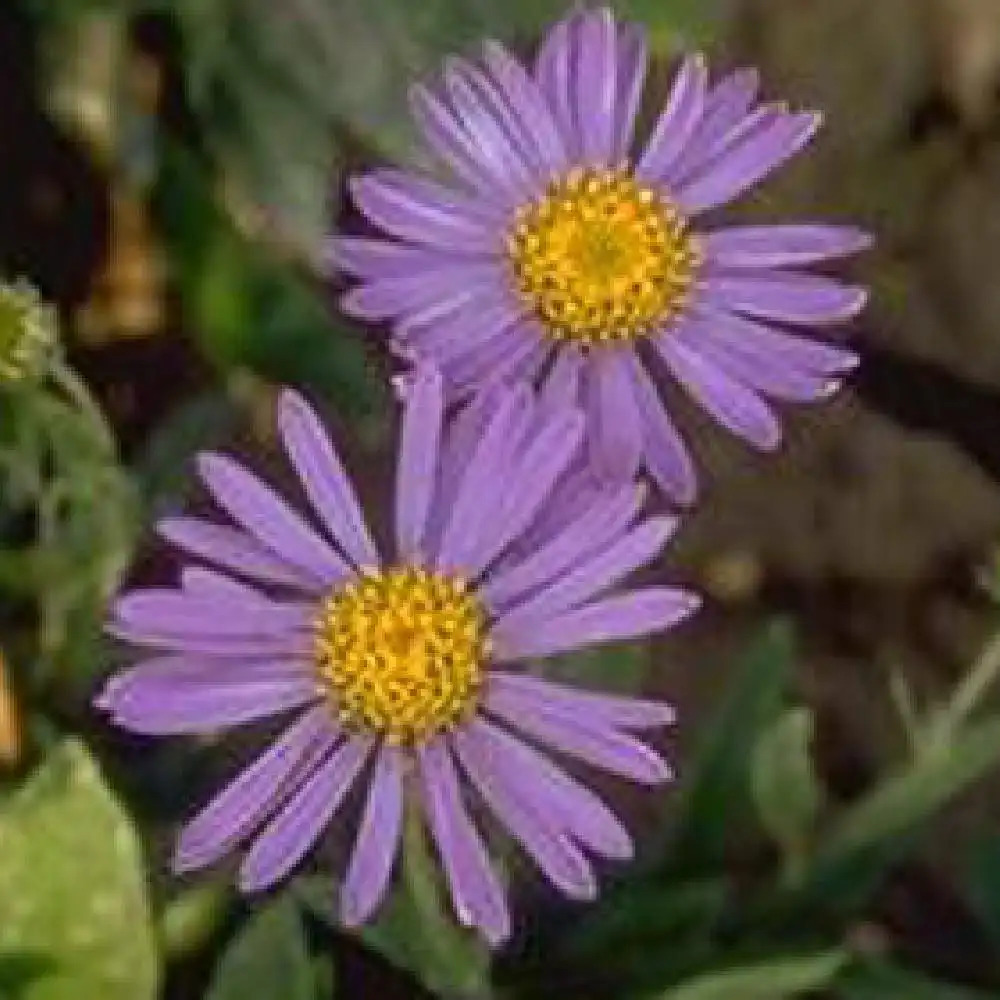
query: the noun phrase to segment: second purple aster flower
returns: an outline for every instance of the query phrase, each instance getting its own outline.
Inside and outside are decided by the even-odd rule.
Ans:
[[[407,359],[432,359],[457,395],[495,379],[551,380],[586,411],[592,463],[600,475],[627,479],[645,467],[665,492],[681,503],[693,502],[697,482],[689,453],[655,386],[657,370],[666,369],[719,423],[760,449],[773,449],[780,441],[780,423],[767,400],[804,402],[829,397],[858,360],[850,350],[799,335],[803,328],[829,328],[855,317],[866,301],[865,290],[804,270],[811,265],[849,256],[870,244],[867,235],[856,228],[827,225],[759,225],[704,229],[694,220],[746,192],[806,146],[820,125],[820,116],[758,101],[757,73],[741,70],[712,84],[702,57],[690,57],[680,66],[667,102],[642,150],[634,151],[634,126],[645,82],[647,51],[644,32],[603,10],[575,13],[549,31],[530,70],[495,43],[486,43],[483,65],[449,61],[439,92],[416,86],[412,106],[427,142],[459,183],[450,188],[424,176],[384,168],[354,181],[352,192],[363,214],[390,238],[342,237],[330,241],[331,264],[359,280],[343,301],[345,310],[365,320],[392,323],[395,349]]]

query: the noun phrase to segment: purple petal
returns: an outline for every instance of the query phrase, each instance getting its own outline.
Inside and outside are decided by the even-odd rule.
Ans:
[[[150,682],[124,689],[114,694],[113,721],[122,728],[145,735],[169,735],[201,733],[223,728],[230,728],[271,716],[314,702],[320,697],[315,679],[305,675],[276,679],[266,678],[214,683],[207,681],[203,683]]]
[[[492,671],[489,679],[487,701],[490,707],[508,716],[521,710],[541,708],[570,718],[585,717],[603,726],[630,729],[646,729],[674,725],[677,711],[670,705],[636,698],[612,696],[581,691],[524,674]]]
[[[723,149],[734,132],[745,119],[756,99],[759,89],[759,74],[753,68],[736,71],[720,80],[706,95],[702,116],[685,149],[674,163],[668,177],[663,178],[672,186],[685,179],[694,171],[701,168]]]
[[[659,181],[666,177],[693,134],[704,112],[708,77],[706,61],[702,55],[697,54],[687,58],[678,71],[666,106],[658,119],[645,149],[636,166],[635,172],[638,178],[650,181]]]
[[[505,95],[512,109],[519,117],[526,132],[530,135],[540,162],[553,174],[564,170],[568,163],[568,155],[556,122],[548,105],[534,82],[520,63],[496,42],[488,41],[484,44],[485,59],[498,85]]]
[[[336,736],[328,708],[324,705],[307,712],[250,765],[233,780],[182,829],[173,858],[173,871],[181,873],[211,865],[232,849],[270,815],[280,802],[296,788],[309,769],[331,749]]]
[[[443,741],[434,741],[419,748],[420,772],[425,808],[458,919],[464,926],[481,928],[491,946],[499,946],[510,935],[510,917],[503,889],[492,866],[486,847],[463,806],[457,773],[450,754]]]
[[[679,328],[670,335],[683,342],[689,351],[699,354],[709,363],[745,385],[772,398],[796,402],[807,402],[829,398],[839,389],[841,382],[826,375],[803,370],[796,365],[787,363],[777,356],[762,356],[760,352],[744,351],[742,341],[728,339],[708,326],[701,326],[690,320],[683,328]]]
[[[611,154],[611,162],[618,162],[628,157],[633,138],[635,121],[641,101],[646,75],[648,53],[645,32],[636,25],[625,25],[619,33],[617,43],[617,60],[618,66],[616,104]]]
[[[499,625],[493,629],[494,657],[499,663],[537,657],[545,657],[591,645],[628,639],[668,629],[694,612],[702,603],[696,595],[674,588],[650,587],[607,598],[557,616],[548,621],[523,630],[519,628],[502,629]]]
[[[873,242],[871,235],[855,227],[823,225],[766,225],[762,226],[736,226],[700,235],[706,254],[712,265],[725,268],[768,268],[801,266],[849,256],[870,248]]]
[[[424,314],[416,314],[398,323],[397,332],[412,345],[415,354],[445,361],[452,361],[472,352],[481,350],[496,338],[505,335],[523,316],[524,308],[503,293],[491,295],[475,294],[467,302],[431,323],[424,322]]]
[[[516,323],[503,334],[459,358],[442,360],[442,367],[449,382],[457,392],[467,392],[471,389],[477,390],[486,383],[511,383],[517,381],[531,382],[551,353],[551,344],[545,340],[537,323],[521,321]]]
[[[372,280],[390,277],[399,277],[412,274],[415,269],[440,270],[463,263],[464,256],[446,253],[418,245],[394,242],[387,239],[344,235],[337,234],[326,239],[324,246],[324,263],[330,272],[344,272],[363,279]]]
[[[535,431],[516,464],[509,470],[509,481],[517,484],[517,490],[504,494],[509,503],[504,504],[478,549],[476,557],[466,563],[470,572],[479,573],[527,529],[542,507],[550,498],[555,485],[579,452],[584,430],[584,419],[581,413],[571,410],[558,413]]]
[[[359,178],[354,178],[350,185],[353,198],[363,213],[380,228],[398,237],[420,244],[433,246],[452,253],[491,254],[502,248],[502,232],[499,219],[494,222],[482,214],[480,203],[427,180],[398,172],[384,170]]]
[[[529,705],[522,698],[513,704],[502,698],[494,698],[491,693],[487,698],[487,708],[523,733],[568,756],[573,757],[602,770],[645,784],[653,785],[672,780],[671,768],[648,746],[632,736],[619,732],[603,723],[602,719],[580,712],[573,718],[564,713],[547,711],[544,701]]]
[[[111,621],[104,627],[107,633],[123,641],[140,646],[172,650],[185,653],[228,658],[263,657],[286,657],[300,659],[312,655],[313,639],[309,632],[302,632],[254,636],[164,633],[151,631],[147,628],[128,625],[121,622]]]
[[[332,537],[357,566],[378,567],[380,560],[350,480],[318,417],[303,397],[289,389],[281,394],[278,406],[278,423],[285,451],[297,473],[306,496]]]
[[[602,593],[636,570],[646,565],[661,552],[678,526],[677,518],[655,518],[642,523],[625,534],[612,544],[552,583],[535,596],[503,614],[494,627],[502,631],[514,630],[525,631],[534,626],[543,630],[546,621],[565,612]]]
[[[805,325],[833,325],[847,321],[861,312],[867,301],[867,291],[859,286],[845,285],[822,276],[789,272],[762,272],[742,276],[709,277],[702,284],[702,294],[711,305],[745,314],[753,318]]]
[[[341,299],[340,305],[343,312],[368,322],[387,320],[416,313],[424,315],[431,309],[443,316],[458,310],[476,297],[488,295],[494,286],[499,272],[496,264],[491,261],[471,263],[465,261],[433,271],[424,270],[404,275],[386,277],[356,286]]]
[[[631,348],[598,350],[588,366],[585,396],[587,408],[591,467],[598,476],[613,483],[634,478],[641,460],[642,450],[642,433],[641,420],[629,374],[627,357]]]
[[[538,402],[540,411],[549,414],[553,413],[561,409],[578,406],[580,398],[581,379],[584,362],[580,352],[576,347],[564,346],[557,351],[550,371],[539,389]]]
[[[548,101],[552,109],[553,116],[559,127],[568,155],[574,159],[580,154],[580,138],[572,96],[573,78],[576,55],[575,42],[582,15],[573,13],[553,27],[544,38],[536,57],[534,77],[539,89]]]
[[[329,585],[339,583],[353,576],[353,569],[277,495],[273,489],[228,457],[210,453],[198,455],[198,468],[203,482],[223,509],[263,545],[279,554],[282,558]]]
[[[781,442],[781,427],[775,415],[765,402],[752,390],[744,386],[685,345],[674,335],[667,333],[657,339],[655,345],[677,379],[705,410],[723,426],[762,450],[774,450]]]
[[[282,605],[266,599],[239,602],[228,595],[224,597],[203,595],[195,597],[172,589],[156,588],[130,592],[116,601],[112,610],[116,622],[129,629],[146,630],[157,635],[236,637],[261,636],[274,638],[308,629],[312,623],[314,612],[311,605]]]
[[[348,926],[357,926],[365,922],[378,907],[386,892],[399,846],[403,817],[402,759],[399,748],[386,745],[379,752],[372,777],[368,798],[356,837],[354,851],[341,889],[340,908],[342,922]]]
[[[540,815],[550,816],[561,832],[577,841],[585,848],[608,858],[623,860],[632,858],[633,848],[631,838],[624,826],[599,797],[556,765],[547,757],[513,735],[480,717],[468,726],[469,737],[479,744],[482,753],[489,755],[494,762],[494,770],[517,788],[525,806]],[[532,780],[526,782],[523,777],[529,774]]]
[[[404,411],[400,440],[396,483],[395,512],[397,554],[404,559],[412,558],[420,553],[438,469],[444,407],[441,377],[436,370],[428,368],[421,371],[412,384]]]
[[[574,91],[576,100],[576,118],[580,131],[582,157],[584,161],[598,166],[610,163],[614,151],[616,106],[618,97],[616,26],[610,10],[602,8],[584,15],[578,31],[578,52],[575,67]]]
[[[597,895],[597,885],[592,868],[582,853],[559,829],[553,809],[538,809],[528,798],[530,783],[524,781],[523,770],[513,774],[494,753],[494,743],[482,736],[483,724],[478,721],[455,731],[453,743],[463,768],[488,806],[513,837],[532,858],[551,883],[564,894],[574,899],[591,900]]]
[[[244,584],[225,574],[198,566],[184,566],[181,571],[181,593],[193,599],[205,597],[220,600],[225,600],[242,605],[258,603],[271,603],[271,598],[260,591]]]
[[[371,751],[372,741],[366,737],[350,737],[330,753],[257,837],[240,868],[240,888],[246,892],[257,892],[268,888],[282,879],[294,869],[317,840],[338,809],[360,773]]]
[[[324,588],[323,578],[315,576],[288,562],[253,538],[234,528],[188,517],[165,518],[158,523],[156,530],[167,541],[213,563],[262,582],[294,587],[314,593]]]
[[[632,355],[629,359],[634,395],[640,416],[643,434],[643,455],[646,468],[663,491],[677,503],[686,506],[693,504],[697,495],[697,476],[694,465],[684,441],[661,401],[658,393],[639,359]]]
[[[592,552],[600,550],[615,537],[624,531],[637,514],[641,503],[641,491],[632,484],[626,484],[612,492],[600,494],[576,519],[570,519],[518,562],[498,570],[486,579],[480,589],[481,595],[495,611],[503,609],[577,565]]]
[[[782,363],[820,374],[840,375],[857,368],[859,356],[852,350],[778,331],[761,323],[737,315],[725,309],[700,301],[693,310],[694,315],[706,322],[702,325],[710,329],[715,337],[740,344],[743,352],[765,360],[772,357],[779,359]]]
[[[437,559],[438,568],[459,569],[476,560],[483,533],[489,529],[502,501],[502,492],[495,487],[505,474],[513,429],[524,417],[525,408],[529,402],[526,389],[507,392],[499,404],[466,468],[444,531]]]
[[[719,206],[732,200],[771,173],[802,149],[813,138],[821,123],[821,115],[810,113],[782,115],[765,123],[731,148],[726,150],[701,173],[672,193],[674,199],[688,214],[697,214]]]

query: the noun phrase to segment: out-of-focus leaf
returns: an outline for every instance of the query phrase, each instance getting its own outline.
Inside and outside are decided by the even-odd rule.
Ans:
[[[805,992],[822,988],[830,985],[846,964],[847,956],[843,951],[838,950],[813,955],[778,958],[750,966],[709,973],[675,987],[659,995],[655,1000],[791,1000]]]
[[[103,1000],[153,1000],[157,993],[158,963],[138,841],[127,815],[106,786],[94,761],[80,742],[70,739],[54,750],[36,774],[8,800],[0,812],[0,899],[4,900],[0,928],[0,950],[41,955],[54,966],[20,990],[24,1000],[76,1000],[93,997]]]
[[[297,903],[290,894],[285,894],[250,917],[220,959],[206,1000],[315,1000],[314,978],[303,925]]]
[[[994,944],[1000,947],[1000,839],[995,834],[975,845],[969,852],[964,882],[966,892],[984,927],[991,937]]]
[[[646,646],[639,644],[617,644],[612,646],[578,651],[546,661],[544,671],[546,678],[573,686],[587,687],[626,694],[634,694],[640,689],[645,678],[649,661],[649,652]]]
[[[889,840],[911,829],[926,820],[958,793],[979,779],[1000,760],[1000,718],[992,718],[967,726],[950,745],[941,747],[934,753],[921,756],[899,773],[886,779],[844,815],[822,852],[826,858],[834,858],[862,850]]]
[[[723,21],[724,0],[673,0],[669,3],[664,3],[660,0],[619,0],[614,7],[619,16],[627,16],[643,22],[649,32],[653,50],[657,55],[670,54],[681,45],[695,42],[704,43],[710,41]]]
[[[750,758],[760,735],[778,716],[782,707],[794,654],[791,629],[785,622],[771,624],[750,650],[720,709],[710,724],[705,739],[689,771],[688,782],[678,805],[676,843],[672,863],[685,872],[713,870],[723,861],[727,835],[750,805]]]
[[[836,993],[837,1000],[989,1000],[994,994],[948,984],[929,978],[919,973],[892,964],[879,962],[866,962],[852,967],[838,981]]]
[[[781,846],[790,862],[801,859],[808,845],[821,802],[821,794],[811,757],[811,748],[814,727],[812,714],[807,708],[796,708],[788,711],[758,739],[753,751],[751,781],[754,801],[764,828]]]
[[[54,962],[46,955],[29,952],[0,952],[0,1000],[19,1000],[27,995],[28,988],[39,980],[53,973],[56,967]]]

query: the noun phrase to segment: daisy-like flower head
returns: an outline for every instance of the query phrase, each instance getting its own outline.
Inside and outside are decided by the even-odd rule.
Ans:
[[[810,401],[829,397],[858,360],[851,351],[801,337],[796,329],[838,325],[859,313],[867,297],[862,289],[804,270],[811,265],[851,255],[870,243],[859,229],[827,225],[704,227],[700,217],[747,191],[807,145],[820,124],[820,115],[758,101],[758,74],[744,69],[712,83],[702,56],[683,61],[665,105],[642,148],[634,148],[634,125],[644,85],[647,55],[644,31],[602,10],[575,13],[549,31],[530,70],[493,42],[486,43],[482,65],[452,59],[438,91],[416,86],[412,106],[428,145],[455,177],[454,187],[411,173],[383,168],[353,181],[352,193],[363,214],[388,237],[334,237],[329,246],[330,265],[358,279],[343,301],[344,310],[367,321],[391,322],[395,349],[405,358],[433,360],[459,395],[493,379],[556,380],[587,412],[590,455],[599,474],[625,479],[644,466],[666,493],[684,504],[695,499],[695,474],[684,444],[649,375],[664,367],[721,425],[764,450],[778,446],[781,425],[766,400]]]
[[[521,385],[482,394],[446,425],[441,376],[420,368],[407,386],[398,462],[393,553],[385,559],[376,547],[344,470],[312,409],[293,391],[283,394],[278,410],[282,443],[320,526],[312,526],[262,481],[230,458],[210,453],[199,458],[200,477],[233,524],[176,516],[158,525],[162,536],[208,564],[184,567],[178,587],[132,591],[116,601],[110,631],[156,654],[109,681],[97,702],[119,725],[143,734],[200,733],[288,714],[285,733],[190,822],[181,834],[175,862],[179,870],[201,868],[242,847],[241,887],[262,891],[287,876],[306,855],[359,782],[368,788],[340,896],[341,917],[349,926],[368,919],[386,892],[398,849],[405,797],[422,805],[460,919],[497,944],[510,932],[507,904],[471,807],[486,806],[558,889],[576,900],[594,897],[597,885],[590,856],[625,860],[632,851],[629,835],[606,803],[552,758],[555,753],[648,785],[669,780],[669,767],[637,734],[673,722],[667,704],[588,693],[538,679],[523,670],[523,661],[665,629],[693,612],[699,601],[689,592],[657,585],[611,592],[622,579],[657,555],[675,528],[674,519],[640,517],[641,491],[633,484],[601,489],[578,469],[584,418]]]

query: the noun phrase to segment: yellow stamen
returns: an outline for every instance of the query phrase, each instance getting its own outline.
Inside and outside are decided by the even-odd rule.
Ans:
[[[483,663],[487,652],[486,615],[480,602],[462,578],[409,567],[399,567],[363,576],[326,599],[316,625],[316,664],[321,685],[345,726],[379,734],[394,743],[412,745],[450,728],[468,716],[476,706],[483,679]]]
[[[545,197],[520,209],[508,240],[508,252],[522,299],[542,322],[550,338],[571,341],[587,346],[610,342],[631,341],[648,334],[671,320],[686,304],[702,258],[700,248],[678,209],[656,191],[639,183],[625,166],[616,170],[576,170],[551,184]]]

